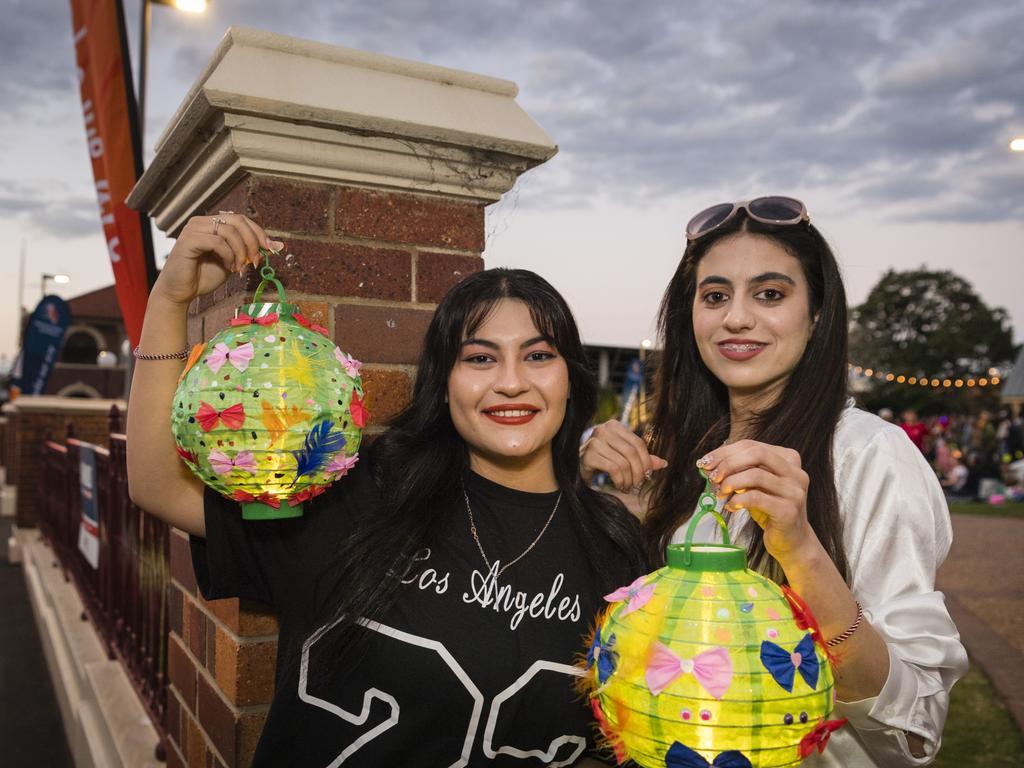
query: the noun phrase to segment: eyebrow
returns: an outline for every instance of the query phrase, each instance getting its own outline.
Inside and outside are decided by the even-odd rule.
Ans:
[[[784,282],[794,286],[796,285],[795,281],[786,274],[777,272],[766,272],[755,276],[748,281],[748,285],[754,285],[765,282],[774,280]],[[722,284],[732,286],[732,281],[722,276],[716,275],[709,275],[699,283],[698,287],[703,287],[707,285],[711,285]]]
[[[473,345],[477,345],[496,350],[499,350],[499,345],[494,342],[485,339],[477,338],[470,338],[462,342],[461,347]],[[553,340],[545,335],[539,335],[523,342],[520,346],[520,349],[524,349],[539,343],[544,343],[553,344]]]

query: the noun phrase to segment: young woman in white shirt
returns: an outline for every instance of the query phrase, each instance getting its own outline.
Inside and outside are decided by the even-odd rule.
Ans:
[[[660,333],[665,347],[658,370],[653,428],[647,443],[615,421],[600,425],[580,451],[583,476],[606,471],[620,490],[640,490],[649,555],[660,559],[694,512],[703,484],[697,465],[713,477],[735,538],[747,545],[751,567],[789,585],[807,601],[838,657],[836,718],[847,717],[849,725],[833,734],[827,750],[808,759],[807,766],[918,766],[930,763],[939,747],[952,684],[965,673],[968,659],[933,579],[952,542],[948,509],[934,473],[900,429],[852,406],[847,395],[847,308],[842,280],[833,253],[798,199],[771,197],[716,205],[696,215],[687,226],[688,244],[660,308]],[[700,526],[705,541],[717,537],[716,526]]]

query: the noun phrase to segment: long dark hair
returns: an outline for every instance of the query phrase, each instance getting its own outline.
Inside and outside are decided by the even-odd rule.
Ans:
[[[318,588],[321,623],[339,622],[325,639],[337,657],[353,648],[356,620],[380,618],[394,602],[403,569],[416,552],[437,540],[451,513],[461,509],[462,477],[468,465],[467,447],[453,425],[446,399],[448,377],[457,360],[463,341],[474,333],[502,299],[522,300],[539,332],[549,339],[568,366],[570,389],[565,418],[552,443],[553,470],[562,495],[561,507],[570,515],[585,550],[598,589],[609,591],[620,585],[596,567],[611,544],[628,570],[639,575],[646,565],[639,524],[618,500],[590,489],[579,477],[579,439],[597,407],[597,386],[587,360],[572,313],[562,296],[544,279],[529,270],[493,269],[476,273],[450,289],[437,308],[426,333],[411,401],[371,446],[368,458],[384,504],[343,543],[338,558],[322,576]]]
[[[747,435],[752,439],[797,450],[810,480],[807,504],[809,522],[844,579],[849,574],[833,471],[832,440],[847,394],[847,315],[845,294],[839,269],[831,249],[819,231],[808,222],[797,225],[776,226],[759,223],[742,212],[715,231],[690,242],[661,302],[658,327],[665,346],[658,369],[651,449],[654,454],[666,458],[670,465],[657,475],[644,528],[649,556],[659,563],[675,529],[691,517],[703,486],[694,462],[726,441],[730,430],[729,396],[726,388],[702,362],[694,336],[693,313],[698,263],[715,243],[741,232],[768,238],[798,259],[808,284],[811,318],[816,321],[802,357],[776,400],[754,416]],[[749,553],[750,566],[781,582],[785,578],[777,562],[765,551],[762,529],[751,521]]]

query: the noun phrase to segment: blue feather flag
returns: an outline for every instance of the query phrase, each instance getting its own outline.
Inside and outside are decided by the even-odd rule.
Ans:
[[[346,440],[342,432],[331,432],[335,422],[325,419],[314,426],[307,435],[302,450],[291,451],[297,462],[296,475],[292,482],[292,486],[304,475],[312,474],[320,469],[332,455],[345,446]]]

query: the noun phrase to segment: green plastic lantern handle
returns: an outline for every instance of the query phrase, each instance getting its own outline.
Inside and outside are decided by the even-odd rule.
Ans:
[[[280,304],[287,304],[283,287],[279,280],[276,279],[276,274],[270,263],[270,255],[278,255],[277,253],[261,247],[258,251],[264,256],[265,261],[260,270],[261,281],[255,292],[252,304],[259,304],[263,293],[266,286],[271,283],[276,287],[278,294]]]
[[[697,525],[704,516],[710,514],[715,518],[722,532],[724,546],[731,546],[728,525],[724,518],[716,509],[717,501],[711,480],[703,470],[698,470],[705,479],[705,488],[698,501],[698,511],[691,519],[688,525],[683,550],[684,562],[688,567],[692,561],[691,552],[693,540]]]

